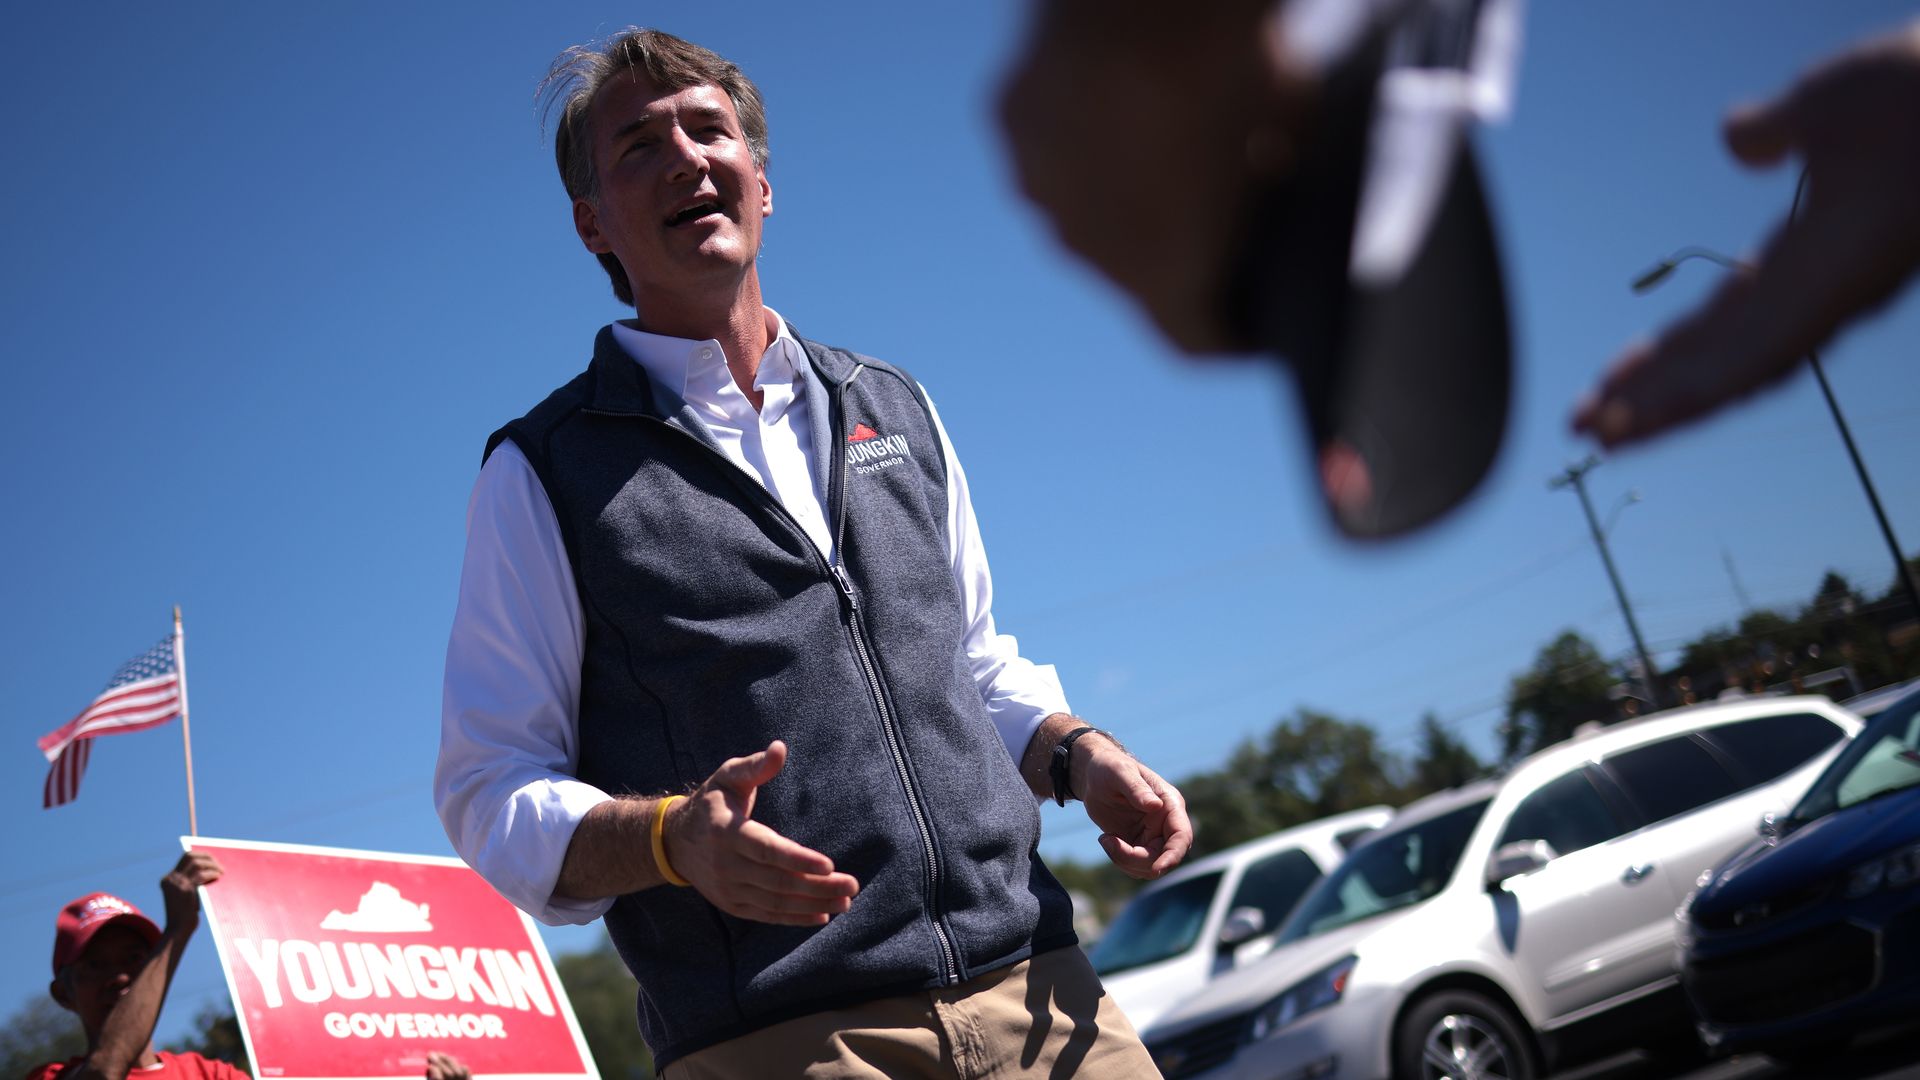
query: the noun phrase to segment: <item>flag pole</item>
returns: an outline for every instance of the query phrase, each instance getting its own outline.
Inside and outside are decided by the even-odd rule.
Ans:
[[[181,725],[183,739],[189,820],[189,835],[198,836],[188,704],[183,625],[179,605],[173,605],[174,630],[173,635],[173,649],[178,682]]]

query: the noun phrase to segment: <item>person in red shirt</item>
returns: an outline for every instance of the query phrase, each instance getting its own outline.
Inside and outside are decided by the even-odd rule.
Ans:
[[[132,904],[108,893],[92,893],[66,904],[57,918],[50,993],[56,1002],[79,1017],[88,1040],[88,1052],[65,1062],[44,1064],[26,1074],[25,1080],[122,1080],[132,1075],[144,1080],[251,1080],[243,1069],[190,1052],[154,1051],[150,1040],[178,961],[200,918],[199,887],[217,882],[224,872],[210,853],[189,852],[160,883],[166,921],[164,931]],[[453,1055],[430,1051],[424,1073],[426,1080],[472,1080],[468,1067]]]
[[[154,1051],[150,1040],[177,964],[201,917],[197,887],[214,883],[223,873],[217,861],[208,853],[187,853],[160,882],[166,923],[164,931],[129,902],[106,893],[91,893],[64,906],[57,919],[49,992],[57,1003],[78,1015],[88,1041],[88,1053],[63,1063],[50,1063],[27,1073],[27,1080],[120,1080],[136,1073],[145,1080],[246,1080],[246,1072],[193,1053],[174,1054]]]

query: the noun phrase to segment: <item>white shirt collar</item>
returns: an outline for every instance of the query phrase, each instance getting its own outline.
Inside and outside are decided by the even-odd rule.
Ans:
[[[631,325],[626,320],[611,325],[616,341],[646,372],[653,384],[685,403],[696,406],[713,406],[734,387],[722,347],[716,339],[698,341],[651,333]],[[766,309],[776,322],[777,334],[760,360],[754,386],[763,392],[777,386],[791,387],[790,393],[768,395],[767,404],[782,411],[805,381],[806,366],[800,361],[801,349],[783,318],[771,308]],[[779,417],[763,413],[763,418],[772,423]]]

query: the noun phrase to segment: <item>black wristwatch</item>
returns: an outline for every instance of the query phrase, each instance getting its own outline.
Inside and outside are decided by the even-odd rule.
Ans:
[[[1077,797],[1072,790],[1070,780],[1071,748],[1078,739],[1089,734],[1100,734],[1112,738],[1110,734],[1090,726],[1082,726],[1064,735],[1051,751],[1049,770],[1056,804],[1064,807],[1069,800]]]

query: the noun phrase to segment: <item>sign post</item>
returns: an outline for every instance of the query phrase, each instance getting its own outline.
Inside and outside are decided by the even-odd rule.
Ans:
[[[262,1080],[417,1080],[431,1050],[453,1054],[480,1077],[599,1079],[565,993],[533,923],[457,859],[183,836],[184,848],[215,854],[226,873],[220,882],[200,892],[248,1051]]]

